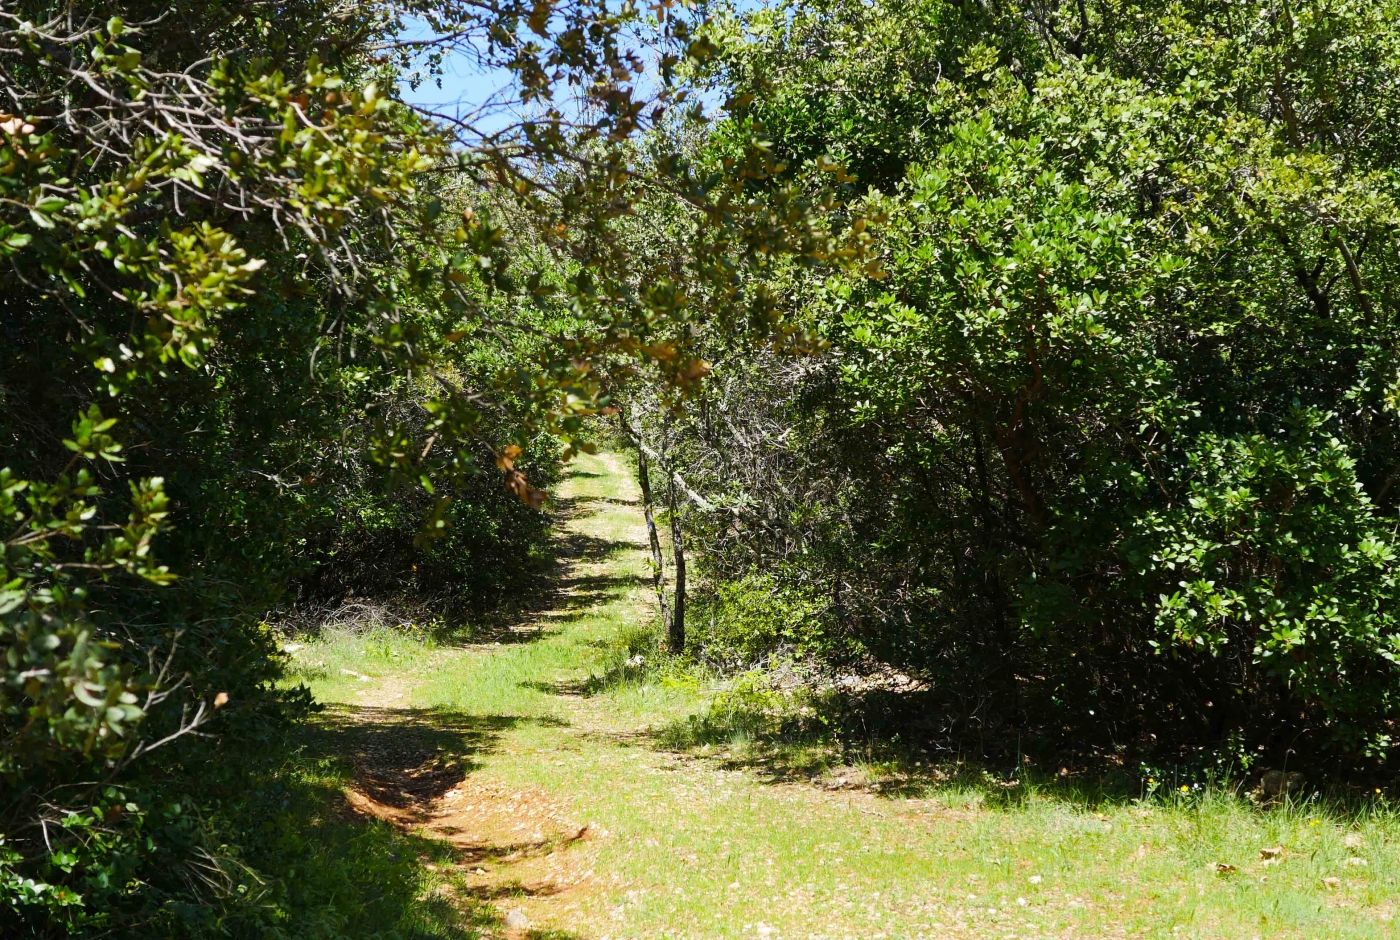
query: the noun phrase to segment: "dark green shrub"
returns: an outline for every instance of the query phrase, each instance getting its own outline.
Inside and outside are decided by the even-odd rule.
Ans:
[[[1400,149],[1366,117],[1400,111],[1400,36],[1393,2],[1359,2],[1283,14],[1275,4],[1148,3],[1114,0],[1077,4],[831,3],[753,15],[752,42],[730,42],[718,70],[737,90],[730,126],[764,126],[798,185],[835,174],[864,199],[837,220],[872,233],[879,260],[860,274],[786,284],[794,314],[827,348],[784,383],[756,368],[733,367],[688,433],[696,475],[714,466],[712,491],[730,493],[725,513],[695,519],[715,547],[706,560],[722,581],[762,577],[830,592],[834,634],[853,637],[880,662],[928,680],[927,702],[959,736],[1014,755],[1021,740],[1100,756],[1150,753],[1166,759],[1219,747],[1347,767],[1393,760],[1400,677],[1397,566],[1400,501],[1394,457],[1400,426],[1394,352],[1400,345]],[[750,629],[756,639],[773,632],[761,614]]]

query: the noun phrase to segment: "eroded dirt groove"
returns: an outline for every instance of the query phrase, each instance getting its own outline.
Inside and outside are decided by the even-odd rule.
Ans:
[[[501,937],[571,937],[567,931],[538,929],[537,921],[555,921],[540,903],[589,886],[594,864],[587,844],[608,835],[601,826],[572,816],[539,788],[512,788],[471,776],[477,765],[472,756],[497,746],[501,735],[524,723],[544,724],[568,735],[590,735],[587,706],[575,693],[581,681],[543,678],[536,685],[559,701],[567,717],[468,716],[449,709],[412,707],[415,676],[390,675],[363,689],[356,703],[329,707],[324,726],[344,739],[339,749],[353,761],[356,783],[345,793],[352,810],[454,847],[453,860],[470,900],[496,902],[507,915]],[[554,571],[542,582],[532,610],[487,641],[443,650],[436,657],[435,672],[447,672],[550,635],[560,624],[574,620],[637,581],[610,557],[618,552],[639,551],[638,532],[624,532],[622,542],[596,534],[598,509],[633,507],[631,499],[577,497],[566,482],[554,505],[562,520],[554,554]],[[614,455],[603,455],[604,466],[619,482],[629,479]]]

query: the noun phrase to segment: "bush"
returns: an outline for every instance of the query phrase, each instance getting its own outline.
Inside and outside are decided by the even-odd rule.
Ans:
[[[737,672],[763,665],[772,665],[784,661],[832,661],[849,652],[832,632],[829,603],[772,575],[754,574],[732,581],[722,581],[697,598],[692,613],[693,629],[687,641],[698,661],[724,672]]]
[[[871,237],[878,260],[857,273],[785,284],[794,314],[823,351],[777,378],[760,357],[731,369],[687,434],[692,479],[728,495],[724,512],[696,519],[712,571],[741,595],[756,577],[776,594],[814,584],[831,597],[829,636],[850,636],[882,663],[924,679],[952,723],[992,748],[1031,739],[1112,759],[1243,747],[1273,764],[1301,760],[1349,769],[1393,762],[1400,677],[1400,624],[1395,620],[1400,499],[1393,459],[1400,432],[1393,351],[1400,342],[1400,152],[1363,117],[1400,108],[1400,34],[1388,3],[1357,3],[1327,14],[1300,14],[1292,32],[1274,31],[1271,5],[1153,4],[1114,0],[1083,4],[831,3],[776,19],[756,12],[751,33],[731,29],[718,71],[737,88],[729,127],[766,127],[792,184],[814,189],[834,171],[862,200],[833,220]],[[741,661],[775,642],[777,627],[760,604],[746,604],[748,619],[720,620],[719,634]]]

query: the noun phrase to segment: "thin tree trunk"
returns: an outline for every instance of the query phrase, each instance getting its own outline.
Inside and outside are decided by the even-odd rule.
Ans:
[[[974,419],[973,426],[974,458],[977,481],[980,492],[978,509],[983,548],[983,575],[998,643],[996,654],[1003,671],[1015,719],[1019,726],[1022,720],[1018,672],[1019,652],[1017,648],[1017,631],[1012,621],[1011,606],[1000,574],[1001,554],[1006,548],[991,503],[991,485],[982,434]]]
[[[663,624],[670,637],[673,628],[665,590],[664,561],[658,532],[654,517],[653,502],[648,459],[646,452],[640,448],[636,450],[638,467],[638,479],[642,497],[644,515],[649,541],[652,565],[652,578]]]
[[[669,517],[672,537],[674,576],[674,600],[668,633],[669,650],[676,655],[683,652],[685,643],[686,563],[682,530],[677,498],[677,488],[674,477],[669,478],[668,489]]]

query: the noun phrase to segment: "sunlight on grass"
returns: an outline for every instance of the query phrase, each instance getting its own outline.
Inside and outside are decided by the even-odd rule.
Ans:
[[[1400,818],[1388,803],[1338,805],[1305,802],[1265,808],[1218,789],[1160,793],[1148,798],[1023,772],[1013,780],[964,765],[933,766],[840,747],[783,711],[787,706],[750,680],[725,680],[669,661],[657,650],[631,481],[611,473],[605,457],[582,457],[561,492],[560,508],[579,551],[551,600],[502,641],[453,646],[424,635],[339,635],[311,643],[295,654],[296,671],[323,700],[351,701],[371,684],[347,672],[406,684],[403,706],[494,718],[502,728],[494,747],[474,756],[473,785],[548,797],[575,825],[589,824],[601,835],[552,857],[591,872],[583,885],[557,898],[512,896],[538,926],[580,936],[651,937],[1116,937],[1393,937],[1400,880]]]
[[[288,682],[306,684],[320,702],[350,701],[376,679],[416,670],[431,661],[438,648],[438,642],[426,631],[383,627],[362,632],[340,629],[325,632],[319,637],[302,639],[286,644],[289,652]]]

